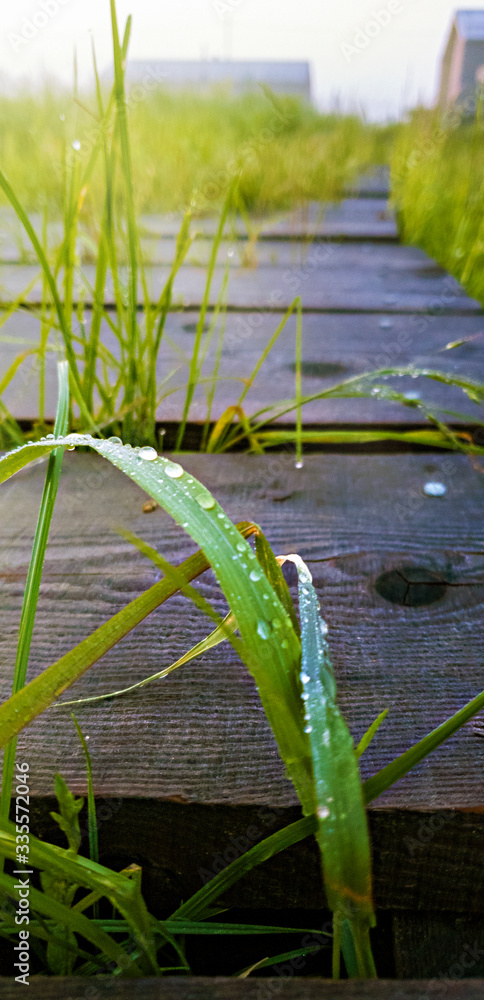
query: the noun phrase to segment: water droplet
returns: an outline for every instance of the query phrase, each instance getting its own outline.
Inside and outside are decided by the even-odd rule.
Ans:
[[[439,482],[427,482],[423,487],[423,491],[425,495],[433,497],[439,497],[445,495],[447,491],[447,487],[443,483]]]
[[[304,463],[303,460],[299,460],[295,462],[295,468],[298,469],[298,470],[303,468],[304,467]]]
[[[207,493],[199,493],[195,498],[196,501],[202,509],[207,510],[211,510],[215,505],[215,500],[210,493],[206,492]]]
[[[77,139],[72,142],[72,147],[75,151],[79,151],[81,148],[81,142]]]
[[[330,812],[329,808],[325,806],[320,806],[322,807],[318,807],[317,812],[318,817],[323,820],[328,818],[330,816]]]
[[[386,317],[385,317],[380,320],[379,325],[380,329],[389,329],[393,327],[393,322],[390,318]]]
[[[310,679],[309,675],[303,671],[300,675],[300,679],[303,684],[309,683]]]
[[[146,446],[139,449],[138,458],[148,461],[155,461],[158,457],[156,450],[150,446]]]
[[[241,541],[236,544],[236,548],[238,552],[244,553],[246,548],[245,543]]]
[[[415,392],[410,391],[403,394],[407,400],[419,400],[421,397],[421,393],[415,391]]]
[[[323,636],[326,636],[328,632],[328,627],[326,623],[327,622],[321,621],[320,625],[320,629]]]
[[[272,620],[271,625],[274,630],[279,630],[282,626],[282,621],[278,618],[277,617]]]
[[[171,462],[167,462],[164,467],[164,471],[168,477],[175,479],[180,478],[184,475],[184,470],[180,464]]]
[[[65,120],[65,114],[61,113],[59,116],[60,121],[64,122]]]
[[[261,573],[257,570],[252,570],[250,573],[250,580],[254,582],[260,581],[261,577]]]
[[[301,695],[302,700],[305,701],[309,700],[309,694],[305,692]]]
[[[232,258],[234,254],[234,251],[232,247],[230,247],[227,252],[227,256],[230,258]]]
[[[122,445],[122,441],[119,437],[115,436],[111,436],[113,437],[108,438],[108,443],[112,444],[113,445]]]
[[[308,734],[312,732],[313,728],[309,723],[307,726],[305,726],[304,732]]]
[[[268,639],[270,635],[270,629],[267,622],[263,620],[259,620],[257,627],[257,632],[262,639]]]
[[[288,648],[288,641],[284,639],[281,643],[281,647],[284,648]]]

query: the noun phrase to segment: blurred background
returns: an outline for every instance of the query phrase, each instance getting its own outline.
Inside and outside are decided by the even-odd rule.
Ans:
[[[150,0],[119,0],[117,6],[120,23],[133,13],[133,28],[130,59],[165,59],[304,60],[310,64],[313,96],[317,108],[354,111],[376,121],[394,118],[417,103],[431,103],[436,98],[440,62],[455,5],[453,0],[374,0],[298,0],[185,0],[179,3],[154,3]],[[67,85],[72,82],[73,52],[77,51],[80,82],[87,84],[92,80],[91,57],[91,37],[95,39],[100,70],[108,68],[111,60],[109,0],[22,0],[14,4],[3,4],[0,13],[0,59],[2,91],[26,79],[37,86],[47,75]],[[466,0],[466,9],[481,9],[483,0]],[[383,13],[381,31],[374,31],[375,15]],[[48,23],[36,28],[44,19],[40,14],[45,12]]]

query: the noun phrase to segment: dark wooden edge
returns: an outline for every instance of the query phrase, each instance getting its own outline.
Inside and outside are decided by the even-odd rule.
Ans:
[[[321,979],[281,978],[253,978],[249,979],[173,977],[120,980],[112,977],[94,977],[87,979],[79,977],[32,977],[28,996],[45,1000],[96,1000],[107,997],[129,1000],[139,998],[162,1000],[273,1000],[277,997],[281,1000],[333,1000],[409,1000],[481,1000],[484,995],[484,980],[460,980],[401,981],[379,980],[334,982]],[[0,996],[5,1000],[18,998],[21,985],[13,979],[0,979]]]

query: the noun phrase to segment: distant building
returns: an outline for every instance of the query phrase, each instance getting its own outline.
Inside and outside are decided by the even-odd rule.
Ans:
[[[479,88],[484,85],[484,10],[456,11],[443,59],[439,97],[439,106],[446,108],[457,104],[472,113],[475,108],[476,94]]]
[[[266,84],[277,94],[291,94],[307,101],[311,101],[311,85],[309,63],[301,61],[281,61],[157,60],[135,60],[127,63],[126,80],[129,86],[142,85],[144,81],[158,81],[160,86],[179,89],[192,89],[205,92],[215,89],[225,89],[234,94],[238,94],[251,90],[258,90],[260,83]]]

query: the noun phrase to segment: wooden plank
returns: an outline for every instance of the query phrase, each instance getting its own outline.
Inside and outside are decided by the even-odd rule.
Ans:
[[[156,979],[125,980],[99,976],[86,980],[81,977],[32,977],[29,982],[30,989],[29,996],[35,1000],[56,1000],[60,996],[78,1000],[95,995],[100,1000],[105,997],[114,1000],[203,1000],[271,1000],[275,995],[282,1000],[366,1000],[475,1000],[481,1000],[484,989],[484,980],[446,982],[398,982],[385,980],[335,982],[319,979],[289,978],[292,973],[282,969],[279,977],[265,978],[253,977],[248,979],[220,978],[167,977]],[[11,979],[0,980],[0,997],[4,1000],[16,1000],[19,986]]]
[[[328,624],[341,706],[357,739],[383,707],[390,707],[390,717],[361,762],[364,776],[372,774],[482,690],[484,576],[481,532],[484,476],[462,455],[377,457],[313,456],[297,471],[291,453],[269,457],[186,455],[184,465],[210,487],[233,519],[252,518],[263,526],[276,552],[298,551],[309,563]],[[298,816],[297,798],[286,777],[253,684],[231,650],[220,648],[157,684],[125,698],[77,710],[89,737],[97,794],[115,820],[103,823],[100,833],[103,855],[120,862],[143,859],[153,900],[186,898],[239,837],[257,839]],[[31,658],[31,677],[66,651],[158,578],[155,569],[112,530],[122,523],[178,562],[193,548],[161,510],[144,515],[142,491],[106,464],[87,454],[67,454],[48,553]],[[371,807],[376,902],[381,909],[440,909],[471,914],[483,912],[483,740],[477,723],[470,724]],[[133,683],[171,663],[207,632],[207,625],[180,597],[153,615],[76,685],[73,697],[89,696]],[[3,698],[8,695],[22,592],[45,465],[20,473],[0,490],[0,598],[2,610],[1,678]],[[68,713],[51,709],[20,737],[19,758],[30,762],[32,798],[37,803],[36,826],[42,836],[53,829],[48,814],[53,773],[59,768],[74,791],[86,792],[82,755]],[[229,905],[322,907],[316,848],[308,842],[293,850],[290,873],[284,857],[272,861],[227,895]],[[424,495],[421,488],[428,479],[445,482],[448,492],[438,500]],[[221,612],[224,606],[209,574],[199,587]],[[397,585],[385,591],[383,576],[391,572]],[[180,840],[188,846],[180,859]]]
[[[414,977],[442,980],[450,982],[467,977],[475,977],[484,975],[484,921],[482,917],[448,913],[411,913],[398,912],[393,919],[395,936],[394,943],[398,978]]]
[[[349,312],[403,312],[430,311],[448,314],[483,314],[480,305],[467,297],[457,282],[438,267],[420,250],[407,246],[324,242],[310,246],[305,263],[289,267],[278,265],[254,268],[234,268],[229,284],[228,303],[230,309],[273,309],[279,312],[288,307],[296,295],[301,295],[305,310]],[[12,302],[18,298],[32,305],[40,302],[40,283],[26,294],[25,289],[38,271],[31,265],[20,266],[5,264],[0,266],[0,303]],[[189,265],[180,270],[174,285],[174,306],[188,308],[201,305],[206,281],[205,268]],[[147,267],[148,288],[153,301],[157,300],[168,277],[168,267]],[[210,299],[212,305],[218,300],[224,268],[216,267]],[[75,296],[90,301],[90,293],[79,274]],[[94,267],[89,265],[82,270],[91,288],[94,281]],[[114,303],[113,295],[108,286],[105,296],[106,303]]]
[[[308,395],[323,391],[340,381],[379,368],[412,364],[425,369],[437,369],[484,381],[483,321],[480,316],[358,315],[321,315],[308,313],[303,318],[303,392]],[[217,418],[239,395],[243,384],[232,379],[248,377],[280,319],[269,312],[243,314],[229,313],[226,318],[226,330],[220,370],[221,378],[216,387],[213,416]],[[403,423],[411,425],[423,421],[419,410],[374,398],[315,401],[304,408],[304,423],[322,425],[385,425]],[[295,319],[291,318],[248,393],[246,401],[247,413],[253,413],[269,405],[294,396]],[[186,385],[198,314],[188,311],[169,315],[157,367],[159,382],[173,371],[168,388]],[[471,422],[480,418],[480,409],[461,392],[428,380],[406,377],[387,383],[401,392],[419,396],[431,404],[463,412]],[[4,402],[18,419],[35,419],[38,411],[38,358],[27,358],[4,395]],[[0,346],[0,379],[19,352],[36,346],[39,339],[39,321],[33,313],[23,312],[10,317],[0,333],[7,340]],[[165,397],[158,410],[158,420],[175,421],[181,418],[184,395],[181,391]],[[54,417],[57,391],[54,351],[47,357],[46,378],[47,417]],[[192,421],[204,421],[206,414],[205,386],[196,391],[190,417]],[[105,323],[102,332],[103,341],[117,357],[120,349]],[[210,377],[214,365],[215,337],[203,369],[203,376]],[[468,340],[459,350],[446,351],[444,346],[457,339]],[[281,425],[293,424],[295,416],[293,411],[280,418]],[[90,313],[85,321],[89,328]]]
[[[337,205],[311,202],[270,218],[251,217],[249,233],[256,233],[260,242],[279,240],[298,240],[305,241],[311,238],[323,238],[337,240],[354,240],[397,241],[397,232],[394,213],[389,207],[386,199],[369,199],[347,198]],[[154,214],[140,216],[140,227],[145,236],[153,238],[176,236],[181,224],[181,216]],[[198,218],[194,217],[193,228],[204,236],[212,237],[217,229],[218,221],[216,217]],[[246,225],[242,219],[236,219],[233,236],[245,239],[248,234]],[[230,231],[231,226],[227,224],[226,233]]]
[[[306,241],[315,238],[339,240],[370,240],[392,242],[398,240],[394,213],[388,206],[385,198],[375,199],[348,198],[337,204],[311,202],[288,211],[250,218],[250,234],[256,234],[261,245],[267,241]],[[159,214],[141,214],[139,221],[142,248],[147,260],[157,263],[171,263],[176,239],[184,217],[179,213]],[[14,214],[4,209],[0,214],[0,261],[19,263],[36,262],[36,258],[28,238]],[[218,216],[198,217],[194,216],[191,229],[210,239],[205,254],[209,251],[211,240],[218,228],[219,220]],[[239,217],[226,225],[226,238],[236,242],[246,242],[248,235],[246,222]],[[54,248],[62,242],[62,223],[57,221],[48,224],[48,246]],[[39,213],[32,213],[31,220],[38,235],[42,230],[42,221]],[[81,243],[79,249],[82,257],[87,259],[87,248]],[[162,241],[158,247],[155,241]]]
[[[345,186],[345,191],[346,195],[352,197],[360,197],[365,199],[372,198],[381,198],[388,197],[390,193],[390,167],[387,165],[382,165],[359,176],[352,182]]]

